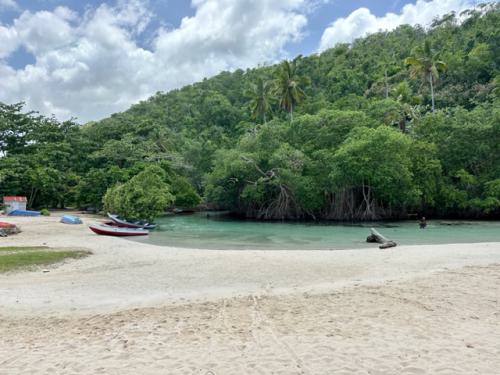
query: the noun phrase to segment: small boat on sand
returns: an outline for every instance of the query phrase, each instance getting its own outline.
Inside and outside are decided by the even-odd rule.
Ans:
[[[20,233],[21,231],[16,225],[11,223],[5,222],[0,222],[0,237],[6,237],[9,235]]]
[[[7,215],[10,216],[24,216],[35,217],[40,216],[40,212],[39,211],[25,210],[19,209],[17,209],[12,211]]]
[[[60,222],[66,224],[81,224],[83,223],[81,219],[78,217],[71,215],[63,215],[61,218]]]
[[[129,228],[155,229],[156,228],[156,224],[152,224],[144,221],[133,221],[135,222],[124,220],[126,219],[121,218],[117,215],[112,215],[114,214],[107,213],[107,215],[117,226]]]
[[[138,228],[131,228],[114,226],[103,224],[96,223],[96,224],[89,225],[90,230],[97,234],[101,235],[116,236],[137,236],[148,235],[149,233],[148,229]]]

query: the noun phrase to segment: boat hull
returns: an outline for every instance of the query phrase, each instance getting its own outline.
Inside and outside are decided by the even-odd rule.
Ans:
[[[134,229],[135,228],[128,228],[112,226],[104,225],[90,225],[89,228],[90,230],[99,235],[116,236],[122,237],[137,236],[142,236],[150,234],[147,230],[138,228]]]
[[[78,224],[83,224],[82,220],[78,217],[71,215],[63,215],[60,221],[61,223],[68,224],[73,224],[71,225]]]
[[[108,213],[108,217],[114,222],[116,226],[127,228],[151,229],[156,229],[156,224],[151,224],[147,223],[141,224],[132,223],[119,218],[115,215]]]

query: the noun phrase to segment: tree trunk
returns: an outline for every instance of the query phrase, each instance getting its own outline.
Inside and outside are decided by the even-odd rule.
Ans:
[[[371,191],[370,187],[365,185],[364,181],[363,180],[361,192],[362,191],[364,205],[365,205],[363,213],[360,213],[362,219],[365,220],[372,220],[376,219],[376,213],[373,208],[372,206]],[[361,204],[360,209],[363,208]]]
[[[429,79],[431,94],[432,112],[436,111],[435,110],[434,90],[433,83],[432,73],[429,73]]]
[[[388,79],[387,70],[386,68],[384,72],[385,80],[385,98],[388,99],[389,95]]]
[[[405,133],[406,131],[406,120],[405,118],[401,118],[399,122],[399,128],[401,132]]]
[[[372,234],[367,237],[366,241],[372,243],[378,243],[382,244],[378,247],[381,249],[384,249],[397,246],[395,242],[388,239],[381,234],[376,230],[374,228],[370,228]]]
[[[36,194],[37,196],[38,189],[32,187],[30,197],[28,198],[27,207],[31,209],[35,200]]]

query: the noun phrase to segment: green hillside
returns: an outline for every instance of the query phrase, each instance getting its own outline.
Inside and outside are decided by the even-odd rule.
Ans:
[[[451,14],[435,21],[429,31],[419,27],[402,26],[391,32],[374,34],[350,44],[341,44],[322,53],[271,66],[226,72],[178,90],[157,94],[122,113],[83,126],[22,112],[22,104],[0,104],[0,175],[0,195],[27,194],[33,207],[70,206],[102,208],[102,197],[111,186],[128,181],[149,166],[159,166],[175,205],[181,207],[195,206],[201,201],[214,208],[228,209],[243,216],[264,219],[310,219],[365,220],[408,217],[409,213],[456,217],[500,217],[500,32],[500,7],[499,3],[457,15]]]

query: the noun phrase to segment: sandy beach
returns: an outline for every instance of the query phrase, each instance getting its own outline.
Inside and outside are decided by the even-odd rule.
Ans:
[[[375,247],[359,250],[327,251],[223,251],[168,248],[133,242],[129,240],[95,235],[85,226],[60,225],[56,215],[51,217],[7,219],[23,228],[22,234],[0,239],[0,246],[42,245],[91,250],[92,256],[49,268],[50,272],[34,271],[0,275],[0,374],[374,374],[500,374],[500,243],[462,244],[423,246],[402,246],[383,251]],[[96,220],[86,217],[85,224]]]

